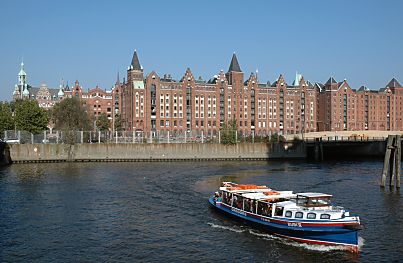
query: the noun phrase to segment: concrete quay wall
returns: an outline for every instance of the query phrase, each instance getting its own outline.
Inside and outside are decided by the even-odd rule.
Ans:
[[[256,143],[242,143],[234,145],[211,144],[207,143],[202,144],[194,143],[182,144],[178,143],[166,144],[123,144],[101,143],[99,144],[77,144],[72,146],[61,144],[18,144],[10,145],[10,152],[11,158],[14,163],[34,162],[52,162],[75,161],[158,161],[203,160],[262,160],[283,158],[286,159],[298,159],[307,157],[304,144],[292,146],[293,145]]]

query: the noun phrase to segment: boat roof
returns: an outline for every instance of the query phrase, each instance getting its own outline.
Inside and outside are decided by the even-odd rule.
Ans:
[[[311,192],[307,192],[305,193],[297,193],[297,196],[301,197],[312,198],[329,198],[333,196],[329,194],[319,193]]]
[[[269,200],[285,198],[290,198],[295,197],[295,193],[294,195],[292,191],[276,191],[277,194],[269,195],[263,193],[265,192],[246,193],[242,194],[242,196],[249,199],[260,200],[264,201],[265,200]]]

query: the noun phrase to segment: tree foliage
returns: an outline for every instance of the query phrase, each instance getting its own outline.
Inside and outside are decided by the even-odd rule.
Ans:
[[[221,143],[225,144],[226,145],[232,145],[237,143],[236,133],[237,129],[236,123],[237,123],[235,119],[228,121],[228,123],[224,123],[220,130],[221,136]]]
[[[48,121],[49,120],[47,112],[43,109],[39,107],[38,102],[34,100],[20,100],[15,102],[15,119],[14,119],[17,130],[24,130],[32,133],[37,134],[47,129]]]
[[[71,145],[75,144],[75,131],[82,130],[87,130],[91,129],[91,121],[87,112],[84,104],[77,98],[73,97],[64,99],[53,107],[51,115],[56,129],[63,131],[64,135],[64,142]]]
[[[101,113],[98,117],[96,121],[96,127],[101,131],[105,131],[109,130],[110,126],[110,124],[109,119],[108,119],[106,114],[105,113]]]
[[[61,130],[87,130],[91,128],[91,122],[87,112],[86,108],[82,102],[78,98],[72,97],[74,98],[67,98],[56,104],[53,108],[51,116],[55,124],[55,128]]]
[[[121,116],[120,114],[116,114],[115,116],[114,129],[116,131],[122,131],[123,129]]]
[[[6,130],[13,130],[14,128],[14,120],[12,114],[12,108],[10,103],[6,102],[0,102],[0,136],[2,136]]]

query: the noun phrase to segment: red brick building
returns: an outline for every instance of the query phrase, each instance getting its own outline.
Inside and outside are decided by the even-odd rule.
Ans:
[[[235,54],[233,54],[227,74],[222,71],[206,82],[200,77],[196,79],[189,68],[185,72],[182,78],[178,81],[166,74],[162,77],[153,71],[145,77],[135,50],[130,67],[127,72],[127,82],[122,84],[121,100],[122,102],[121,109],[124,129],[128,131],[141,131],[153,133],[170,131],[171,134],[193,131],[209,134],[216,134],[222,125],[236,119],[237,129],[241,134],[248,135],[253,134],[267,135],[275,133],[286,134],[294,134],[304,132],[316,131],[317,107],[316,91],[315,86],[305,80],[299,73],[291,86],[287,85],[282,75],[272,84],[259,84],[258,76],[252,72],[246,81]]]
[[[346,130],[350,131],[359,130],[382,130],[384,131],[403,130],[402,115],[402,103],[403,89],[397,80],[393,78],[386,86],[378,91],[371,90],[363,86],[356,90],[352,89],[346,81],[338,82],[332,77],[323,85],[317,83],[318,101],[318,117],[317,119],[318,131],[341,131]]]
[[[289,85],[282,74],[272,83],[259,83],[258,74],[251,73],[246,80],[234,52],[227,72],[221,71],[207,81],[200,77],[196,78],[188,67],[179,81],[174,80],[170,74],[159,75],[154,71],[145,76],[135,50],[127,74],[127,81],[120,82],[119,77],[111,90],[106,90],[96,87],[85,92],[77,80],[71,90],[68,85],[55,90],[43,84],[38,89],[27,84],[27,76],[22,63],[18,77],[19,81],[13,93],[13,99],[35,98],[41,107],[50,108],[56,103],[66,97],[78,97],[86,102],[90,115],[96,118],[102,113],[106,114],[111,121],[111,128],[113,132],[116,119],[119,115],[125,131],[145,132],[153,137],[158,133],[165,134],[169,131],[171,135],[193,132],[215,135],[224,125],[235,119],[239,135],[299,134],[318,131],[403,130],[402,110],[403,88],[394,77],[384,88],[375,91],[363,86],[356,90],[352,88],[346,80],[338,82],[332,77],[324,84],[307,82],[302,75],[296,74],[294,81]]]

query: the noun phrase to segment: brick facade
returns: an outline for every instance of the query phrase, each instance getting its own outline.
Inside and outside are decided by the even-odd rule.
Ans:
[[[117,116],[121,116],[122,126],[125,131],[145,132],[154,136],[157,132],[163,134],[169,131],[171,135],[194,131],[214,136],[226,124],[234,120],[241,135],[297,134],[319,131],[392,130],[403,130],[402,110],[403,96],[403,89],[399,82],[394,78],[383,88],[377,91],[363,87],[352,89],[346,79],[338,83],[332,76],[325,84],[307,82],[302,75],[296,74],[294,81],[289,85],[281,74],[274,83],[259,83],[258,74],[251,73],[246,80],[234,53],[227,74],[222,71],[207,81],[193,75],[189,67],[178,82],[168,74],[160,76],[154,71],[145,76],[135,50],[130,65],[127,70],[127,81],[120,82],[119,77],[112,89],[108,91],[96,87],[85,92],[77,80],[71,90],[68,86],[57,89],[50,89],[43,85],[38,89],[27,85],[26,74],[22,63],[18,81],[13,94],[14,99],[35,98],[43,108],[49,108],[62,99],[68,97],[78,97],[87,104],[90,115],[95,118],[102,113],[106,114],[111,121],[111,130],[114,131],[114,124]]]

